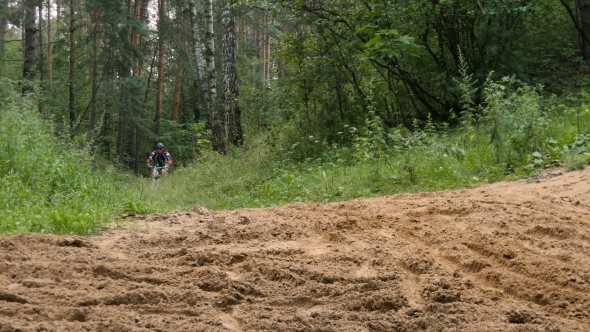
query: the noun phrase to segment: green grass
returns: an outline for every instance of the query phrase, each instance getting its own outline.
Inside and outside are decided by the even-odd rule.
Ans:
[[[127,210],[141,210],[141,204],[136,203],[140,197],[136,191],[125,187],[130,177],[118,172],[110,171],[96,172],[92,165],[92,159],[88,151],[60,141],[53,134],[48,121],[42,119],[34,102],[25,100],[25,106],[19,104],[8,102],[3,103],[0,115],[0,180],[0,210],[2,214],[0,221],[0,234],[12,234],[29,232],[42,233],[71,234],[91,234],[100,231],[104,226],[105,221],[112,220]]]
[[[438,150],[427,146],[372,160],[351,161],[342,159],[332,162],[321,158],[302,162],[278,162],[268,146],[263,143],[247,151],[233,151],[225,158],[210,152],[188,167],[176,170],[160,187],[145,194],[150,201],[162,207],[185,210],[199,204],[214,209],[232,209],[244,207],[266,207],[298,202],[329,202],[410,192],[433,191],[471,187],[504,179],[507,173],[485,156],[489,155],[489,144],[477,145],[463,155],[455,156],[446,154],[444,150]]]

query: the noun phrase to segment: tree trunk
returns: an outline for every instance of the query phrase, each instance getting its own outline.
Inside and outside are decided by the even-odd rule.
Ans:
[[[162,115],[163,99],[164,66],[164,59],[165,61],[164,52],[164,44],[163,31],[165,10],[164,6],[165,4],[164,0],[159,0],[158,29],[158,55],[157,78],[156,110],[155,118],[156,126],[156,133],[159,137],[160,133],[160,124]]]
[[[172,105],[171,120],[177,120],[178,118],[178,112],[180,103],[180,99],[182,86],[182,77],[183,73],[182,66],[182,61],[179,66],[178,73],[175,82],[173,98]]]
[[[157,49],[158,48],[154,47],[154,54],[153,54],[149,72],[148,76],[147,81],[146,89],[144,97],[144,103],[147,103],[151,86],[151,80],[153,76],[154,66],[155,61],[157,53]]]
[[[136,122],[139,117],[139,114],[137,105],[134,105],[133,110],[133,116],[134,118],[132,131],[131,136],[131,168],[135,174],[139,174],[139,132],[138,127]],[[141,10],[142,4],[143,4],[142,0],[135,0],[133,8],[133,13],[138,20],[142,21]],[[135,59],[134,66],[132,74],[133,77],[139,77],[141,74],[141,60],[139,57]],[[141,40],[140,34],[134,33],[132,37],[133,44],[137,45],[138,48],[140,48]]]
[[[39,71],[40,81],[43,81],[44,65],[44,53],[43,48],[44,46],[42,29],[43,27],[43,0],[39,0],[38,5],[38,16],[39,20],[38,25],[38,34],[39,56],[40,56],[39,63]]]
[[[25,15],[24,28],[25,32],[24,41],[24,51],[23,58],[24,56],[23,78],[31,83],[35,80],[36,74],[35,68],[36,48],[36,33],[37,31],[35,22],[36,18],[35,10],[37,5],[37,0],[27,0],[25,4]],[[27,95],[34,92],[34,87],[28,84],[22,87],[22,94]]]
[[[47,60],[48,86],[48,91],[51,93],[53,89],[53,84],[52,80],[53,76],[52,51],[52,35],[51,12],[51,0],[47,0],[47,55],[48,59]]]
[[[90,136],[92,147],[92,151],[96,150],[95,149],[96,120],[97,108],[96,96],[98,89],[98,66],[99,44],[99,37],[98,33],[99,27],[99,14],[98,9],[94,9],[93,15],[94,25],[92,35],[92,49],[93,53],[92,66],[92,98],[91,105],[90,128]]]
[[[207,66],[208,95],[207,108],[212,131],[212,144],[214,151],[223,154],[227,154],[227,149],[225,140],[224,129],[219,117],[219,112],[217,108],[216,74],[214,52],[215,37],[213,23],[213,0],[206,0],[206,39],[207,41],[205,50],[205,54]]]
[[[235,146],[239,146],[243,145],[243,134],[241,124],[241,116],[238,101],[239,91],[237,81],[236,58],[236,35],[234,17],[231,8],[231,0],[225,0],[222,16],[223,29],[222,46],[222,62],[224,103],[225,121],[225,128],[228,138],[228,142]]]
[[[119,115],[117,145],[117,159],[120,165],[124,165],[125,146],[126,128],[126,119],[124,115],[124,111],[119,109]],[[121,97],[121,105],[126,104],[126,98],[124,92]]]
[[[193,50],[195,54],[197,71],[199,82],[202,103],[206,105],[208,101],[208,94],[207,83],[204,69],[202,51],[202,45],[198,29],[197,19],[198,17],[194,0],[189,0],[190,16],[191,30],[193,45]]]
[[[69,103],[70,127],[73,135],[73,130],[75,126],[76,117],[75,110],[75,29],[76,31],[75,22],[75,0],[70,0],[70,7],[69,44],[70,48],[69,53],[69,70],[70,68],[69,77]]]
[[[56,31],[60,31],[61,25],[61,0],[56,0]],[[60,39],[61,35],[60,36],[59,34],[57,39]]]
[[[587,0],[577,0],[577,3],[580,15],[581,29],[582,29],[581,33],[582,35],[580,43],[583,58],[586,60],[590,59],[590,42],[588,39],[590,36],[590,2]]]

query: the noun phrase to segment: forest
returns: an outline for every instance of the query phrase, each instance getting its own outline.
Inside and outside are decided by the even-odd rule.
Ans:
[[[548,167],[583,168],[590,159],[588,124],[590,117],[590,2],[586,0],[41,0],[0,0],[0,181],[0,210],[6,211],[0,232],[93,233],[118,220],[120,214],[162,212],[202,205],[215,209],[274,206],[298,201],[323,203],[360,197],[467,187],[531,175]],[[153,189],[144,161],[156,142],[163,142],[174,158],[174,169],[168,180]]]

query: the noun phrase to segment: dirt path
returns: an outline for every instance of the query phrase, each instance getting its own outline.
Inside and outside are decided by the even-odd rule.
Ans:
[[[532,180],[500,183],[475,189],[356,200],[326,205],[296,204],[274,208],[213,212],[197,207],[190,212],[131,217],[124,228],[91,238],[26,235],[0,238],[0,331],[493,331],[590,331],[590,169],[568,173],[556,169]]]

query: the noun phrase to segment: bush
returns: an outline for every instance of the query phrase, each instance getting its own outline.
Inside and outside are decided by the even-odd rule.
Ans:
[[[0,161],[0,209],[3,213],[0,223],[0,233],[7,234],[29,232],[66,234],[72,233],[79,234],[95,233],[103,227],[105,221],[111,220],[134,200],[133,195],[117,185],[117,174],[97,173],[93,170],[91,157],[88,151],[59,141],[52,133],[52,127],[47,121],[42,119],[33,100],[14,98],[25,105],[10,101],[5,97],[0,116]]]

